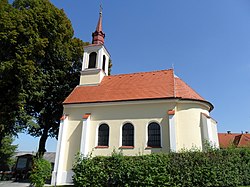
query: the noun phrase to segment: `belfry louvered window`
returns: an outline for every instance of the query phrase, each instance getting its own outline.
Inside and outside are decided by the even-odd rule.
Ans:
[[[98,129],[98,146],[108,146],[109,144],[109,126],[106,124],[101,124]]]
[[[161,134],[160,125],[158,123],[152,122],[154,123],[150,123],[148,126],[148,141],[147,146],[150,147],[161,147]]]
[[[134,146],[134,127],[131,123],[127,123],[123,125],[122,130],[122,146]]]
[[[91,52],[93,53],[90,53],[89,57],[89,61],[88,68],[96,68],[96,61],[97,53],[95,52]]]
[[[105,66],[106,61],[106,58],[104,54],[103,57],[103,61],[102,68],[105,73],[105,68],[106,64]]]

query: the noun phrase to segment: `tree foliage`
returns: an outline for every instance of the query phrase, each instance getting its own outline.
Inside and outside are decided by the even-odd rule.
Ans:
[[[39,144],[39,152],[43,154],[45,151],[45,144],[48,136],[56,137],[59,125],[59,121],[63,111],[62,102],[66,97],[78,83],[79,81],[84,42],[79,39],[73,37],[74,33],[70,20],[68,19],[63,10],[60,10],[51,4],[49,0],[15,0],[12,6],[6,1],[1,1],[0,7],[0,62],[1,60],[0,74],[1,80],[0,85],[1,94],[0,103],[0,111],[1,115],[0,124],[0,137],[9,134],[14,134],[24,127],[28,127],[27,132],[33,136],[41,137]]]
[[[19,130],[20,126],[17,125],[16,120],[22,116],[23,110],[23,104],[25,101],[25,82],[31,81],[34,73],[34,69],[30,61],[26,60],[23,54],[22,64],[19,55],[23,53],[20,46],[18,44],[21,39],[18,32],[23,28],[19,27],[21,16],[11,5],[9,5],[7,0],[3,0],[5,1],[0,1],[0,93],[1,91],[0,103],[0,148],[2,140],[5,136],[15,134]]]
[[[10,170],[14,163],[14,159],[11,157],[13,157],[15,152],[17,148],[17,145],[12,145],[13,141],[13,138],[10,136],[6,136],[6,137],[2,139],[2,146],[0,148],[0,171],[6,171]]]

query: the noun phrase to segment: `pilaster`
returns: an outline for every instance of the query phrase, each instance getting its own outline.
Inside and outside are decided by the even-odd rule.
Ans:
[[[59,129],[59,133],[57,145],[55,162],[54,169],[52,175],[52,179],[51,183],[52,185],[61,184],[64,179],[62,178],[64,173],[63,168],[65,161],[64,155],[65,149],[66,140],[68,123],[68,117],[67,115],[63,115],[61,118]]]
[[[80,153],[85,157],[89,156],[88,155],[89,141],[89,134],[90,122],[90,118],[91,114],[89,113],[87,113],[83,116],[82,127],[81,143],[80,146]]]
[[[169,130],[170,146],[170,151],[175,152],[177,151],[176,144],[176,131],[175,116],[175,112],[174,110],[170,110],[168,111],[169,121]]]

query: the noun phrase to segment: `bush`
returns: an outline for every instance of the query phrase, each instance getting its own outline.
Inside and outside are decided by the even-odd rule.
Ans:
[[[81,187],[90,186],[162,186],[179,186],[183,187],[218,186],[229,186],[250,185],[250,149],[227,149],[223,150],[211,149],[206,152],[194,151],[184,151],[180,153],[163,154],[165,153],[136,156],[125,156],[115,153],[108,157],[99,156],[95,157],[83,158],[79,156],[73,168],[74,174],[73,179],[75,186]]]
[[[36,187],[43,187],[45,183],[46,179],[49,179],[47,178],[51,177],[51,163],[46,160],[42,158],[35,158],[33,164],[31,174],[29,178],[32,185],[34,185]]]

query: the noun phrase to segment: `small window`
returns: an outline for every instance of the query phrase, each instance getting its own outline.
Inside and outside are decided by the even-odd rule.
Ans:
[[[89,63],[88,68],[96,68],[96,59],[97,55],[96,52],[92,52],[89,56]]]
[[[103,55],[103,60],[102,69],[105,73],[105,67],[106,59],[105,55]]]
[[[108,146],[109,144],[109,126],[106,124],[101,124],[98,129],[98,146]]]
[[[122,130],[122,146],[134,146],[134,127],[131,123],[127,123],[123,125]]]
[[[161,134],[160,125],[158,123],[152,122],[154,123],[150,123],[148,126],[148,141],[147,146],[152,147],[161,147]]]

